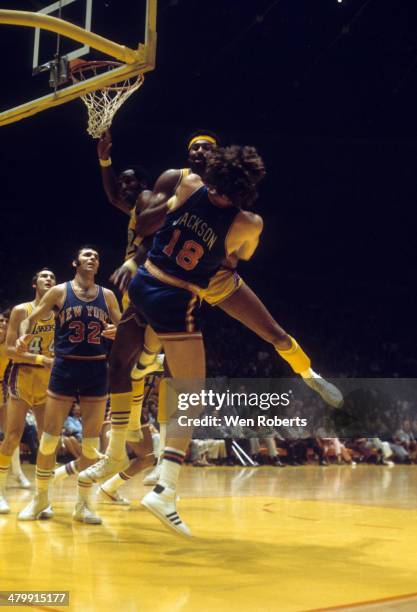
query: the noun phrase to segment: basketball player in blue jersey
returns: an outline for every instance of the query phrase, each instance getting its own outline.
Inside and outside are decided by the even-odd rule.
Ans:
[[[72,264],[76,271],[73,281],[57,285],[46,293],[32,312],[21,324],[21,335],[16,344],[17,351],[25,351],[31,340],[30,330],[35,322],[52,310],[56,312],[55,345],[55,357],[48,388],[44,419],[44,432],[41,437],[36,470],[36,493],[34,498],[19,515],[19,520],[33,520],[50,517],[49,485],[54,472],[56,450],[63,424],[75,399],[79,400],[83,423],[82,457],[72,466],[74,470],[82,469],[96,461],[100,431],[104,418],[108,389],[107,362],[109,349],[105,336],[110,337],[114,330],[110,323],[117,325],[121,316],[117,299],[112,291],[95,284],[95,278],[99,265],[99,253],[89,245],[79,249]],[[78,498],[73,516],[76,521],[93,524],[101,523],[101,519],[95,516],[90,506],[91,489],[88,485],[78,489]]]
[[[339,390],[311,369],[311,361],[298,344],[274,319],[262,302],[237,273],[236,268],[239,260],[229,256],[222,263],[219,270],[210,281],[207,289],[203,292],[201,297],[212,306],[217,306],[230,316],[240,322],[267,342],[272,344],[277,352],[291,367],[295,373],[301,375],[304,382],[321,396],[325,402],[334,407],[342,406],[343,398]],[[203,177],[206,167],[206,155],[219,145],[219,138],[212,132],[203,133],[199,131],[191,135],[188,142],[188,159],[191,172]],[[153,233],[159,229],[166,213],[164,205],[147,206],[142,202],[141,211],[137,218],[137,231],[139,236],[146,236]],[[158,199],[174,194],[187,172],[183,170],[167,170],[158,178],[153,189],[153,202],[157,203]],[[148,192],[138,199],[149,199]]]
[[[333,406],[340,406],[343,401],[342,395],[337,388],[312,370],[310,360],[296,341],[283,330],[256,295],[236,272],[237,258],[228,256],[223,262],[216,274],[211,278],[207,289],[201,292],[201,297],[212,306],[217,306],[232,317],[238,320],[264,340],[272,344],[279,355],[288,362],[294,372],[301,375],[305,383],[319,393],[326,402]],[[188,158],[189,168],[178,170],[168,170],[159,177],[153,189],[153,206],[149,206],[149,192],[138,193],[138,211],[136,232],[138,237],[135,242],[140,242],[140,236],[151,234],[159,228],[166,214],[165,205],[157,206],[158,201],[173,195],[190,172],[200,176],[204,174],[207,154],[219,145],[220,141],[216,134],[207,130],[200,130],[190,136],[188,142]],[[141,341],[134,327],[139,315],[132,317],[129,313],[126,322],[123,342],[116,341],[114,348],[114,364],[123,362],[122,355],[116,359],[119,354],[119,346],[124,355],[132,354]],[[123,377],[118,366],[115,376],[117,390],[113,405],[120,405],[120,410],[125,411],[127,386],[119,383]],[[119,485],[130,478],[142,467],[139,463],[137,466],[132,465],[125,473],[120,473],[120,478],[109,484],[114,494],[114,484]],[[145,479],[146,484],[154,484],[159,476],[159,466]],[[111,475],[111,466],[107,465],[104,472],[97,464],[95,477],[99,478],[106,473]],[[164,421],[168,421],[168,415],[160,419],[162,434],[165,429]],[[119,462],[122,445],[120,440],[117,450]],[[159,351],[154,342],[155,352]],[[124,266],[130,266],[128,260]],[[110,370],[116,372],[115,367]]]
[[[191,174],[182,181],[174,198],[156,198],[158,208],[165,207],[165,221],[155,237],[147,260],[134,277],[129,288],[129,295],[133,305],[152,327],[162,342],[170,374],[175,378],[202,381],[205,377],[205,354],[199,319],[200,296],[226,257],[249,260],[256,248],[263,225],[261,217],[246,210],[257,197],[256,185],[265,174],[263,162],[253,147],[216,148],[207,154],[207,164],[204,183],[198,175]],[[175,505],[176,489],[179,473],[192,432],[176,425],[174,420],[164,451],[159,483],[142,501],[143,505],[169,527],[184,535],[190,535],[189,529],[178,516]],[[115,274],[115,280],[123,285],[129,278],[128,269],[124,266]]]
[[[217,306],[230,316],[236,319],[267,342],[272,344],[279,355],[290,365],[294,372],[301,375],[304,382],[321,396],[325,402],[334,407],[339,407],[344,400],[338,389],[312,370],[310,360],[298,344],[274,319],[262,302],[237,273],[236,269],[238,262],[237,258],[228,257],[222,263],[218,271],[212,278],[207,288],[202,294],[202,299],[212,306]],[[165,216],[165,207],[156,205],[160,198],[173,196],[186,176],[191,172],[200,176],[204,175],[206,164],[206,155],[220,144],[219,136],[208,130],[200,130],[192,134],[188,140],[188,158],[189,168],[167,170],[156,181],[152,194],[148,191],[138,192],[136,238],[136,243],[158,230]],[[154,206],[148,205],[151,197]]]

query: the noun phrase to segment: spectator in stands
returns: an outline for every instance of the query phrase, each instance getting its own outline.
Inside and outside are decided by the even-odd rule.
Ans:
[[[393,437],[393,443],[391,443],[391,448],[395,456],[403,463],[411,463],[416,451],[416,441],[412,431],[410,419],[405,419],[402,423],[402,425],[395,433]]]
[[[61,443],[58,452],[58,456],[67,459],[78,459],[81,455],[82,426],[81,417],[81,412],[79,406],[75,401],[70,412],[64,423],[64,426],[61,435]]]

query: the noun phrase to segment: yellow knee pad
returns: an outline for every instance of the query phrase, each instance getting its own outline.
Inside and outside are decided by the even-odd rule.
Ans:
[[[55,453],[59,440],[59,436],[54,436],[44,432],[41,437],[39,448],[40,453],[44,455],[50,455]]]

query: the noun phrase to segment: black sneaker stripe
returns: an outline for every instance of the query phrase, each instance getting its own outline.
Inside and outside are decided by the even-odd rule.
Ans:
[[[171,513],[166,515],[168,518],[173,517],[175,515],[177,515],[177,512],[175,511]]]

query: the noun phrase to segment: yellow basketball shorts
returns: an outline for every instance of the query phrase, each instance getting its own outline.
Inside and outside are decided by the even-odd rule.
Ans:
[[[46,393],[50,376],[50,370],[46,368],[37,366],[33,366],[25,364],[13,364],[10,374],[8,384],[9,393],[11,398],[24,401],[30,406],[38,407],[45,404],[46,398]]]
[[[212,306],[215,306],[227,299],[237,291],[244,282],[237,272],[237,271],[225,268],[220,268],[218,272],[211,278],[209,285],[206,289],[202,289],[200,296],[202,299]]]

